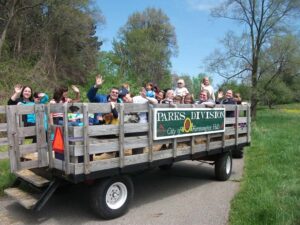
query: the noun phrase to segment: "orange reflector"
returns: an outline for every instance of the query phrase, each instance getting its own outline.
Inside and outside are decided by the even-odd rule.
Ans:
[[[52,148],[55,152],[59,152],[60,153],[64,152],[64,142],[62,132],[60,127],[57,127],[55,131],[54,139],[52,144]]]

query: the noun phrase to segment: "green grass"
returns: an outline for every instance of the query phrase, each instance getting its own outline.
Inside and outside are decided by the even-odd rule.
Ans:
[[[3,194],[4,189],[12,185],[15,179],[15,177],[11,172],[10,174],[10,169],[9,160],[7,159],[2,159],[4,160],[0,160],[0,195],[4,195]]]
[[[252,123],[252,138],[251,147],[247,148],[245,159],[245,169],[240,191],[232,201],[230,215],[230,225],[257,225],[261,224],[266,225],[300,225],[300,104],[293,104],[277,106],[274,110],[262,109],[258,110],[257,119],[256,123]]]

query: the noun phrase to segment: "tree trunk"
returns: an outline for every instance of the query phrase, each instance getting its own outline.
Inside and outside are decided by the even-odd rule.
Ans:
[[[256,119],[256,113],[258,100],[257,97],[257,82],[258,64],[258,59],[255,55],[253,58],[253,64],[251,80],[252,82],[251,102],[251,116],[253,121],[257,120]]]
[[[2,32],[0,40],[0,59],[1,61],[1,56],[4,44],[7,34],[8,28],[14,16],[15,11],[15,7],[17,3],[17,1],[14,1],[8,14],[8,19]]]

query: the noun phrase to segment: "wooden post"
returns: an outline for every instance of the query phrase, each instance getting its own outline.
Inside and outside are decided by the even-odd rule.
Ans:
[[[17,121],[16,106],[7,106],[6,109],[6,114],[8,127],[7,136],[8,134],[9,148],[9,152],[10,164],[11,172],[17,171],[20,166],[20,160],[19,143],[19,139],[17,131]]]
[[[225,109],[224,114],[224,131],[222,135],[222,147],[224,150],[225,146],[225,139],[226,125],[226,109]],[[226,108],[225,107],[225,105],[222,105],[222,108]]]
[[[70,174],[70,163],[69,146],[68,128],[68,103],[64,103],[64,115],[63,119],[64,123],[64,154],[65,168],[65,172],[67,175]]]
[[[148,122],[149,126],[147,127],[149,127],[148,136],[149,149],[148,156],[149,162],[152,162],[153,160],[153,109],[152,104],[151,106],[148,102]]]
[[[235,144],[237,147],[238,143],[238,126],[239,128],[238,122],[239,114],[238,105],[236,105],[235,108],[235,127],[234,125],[235,131]]]
[[[209,151],[210,143],[210,135],[208,134],[206,134],[206,151]]]
[[[49,164],[49,168],[53,168],[54,163],[53,160],[53,155],[52,142],[51,138],[52,130],[51,125],[52,127],[51,120],[50,115],[51,117],[50,110],[51,104],[47,104],[46,109],[48,127],[47,130],[47,138],[48,152]]]
[[[124,104],[120,102],[119,107],[120,122],[119,127],[119,164],[120,168],[123,168],[124,166],[124,135]]]
[[[250,104],[248,104],[247,109],[247,143],[250,143],[251,141],[251,134],[250,136],[251,130],[251,108]]]
[[[173,141],[173,158],[176,158],[177,156],[177,138],[174,138]]]
[[[36,126],[35,124],[36,132],[36,137],[37,143],[36,143],[38,155],[38,167],[41,167],[48,166],[47,151],[46,136],[44,124],[45,110],[45,106],[42,104],[35,104],[34,110],[35,108]]]
[[[88,105],[87,103],[83,103],[82,108],[83,106],[83,131],[84,149],[84,173],[86,174],[90,173],[90,162],[89,145],[89,138],[88,131],[89,127],[88,110]]]

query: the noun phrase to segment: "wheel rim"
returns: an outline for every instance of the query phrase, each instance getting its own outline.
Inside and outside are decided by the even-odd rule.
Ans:
[[[228,156],[226,162],[226,174],[229,174],[231,169],[231,160],[230,156]]]
[[[127,188],[124,184],[120,182],[115,182],[117,183],[113,183],[108,189],[106,195],[106,203],[110,209],[117,209],[121,207],[126,201],[128,193],[127,192]]]

